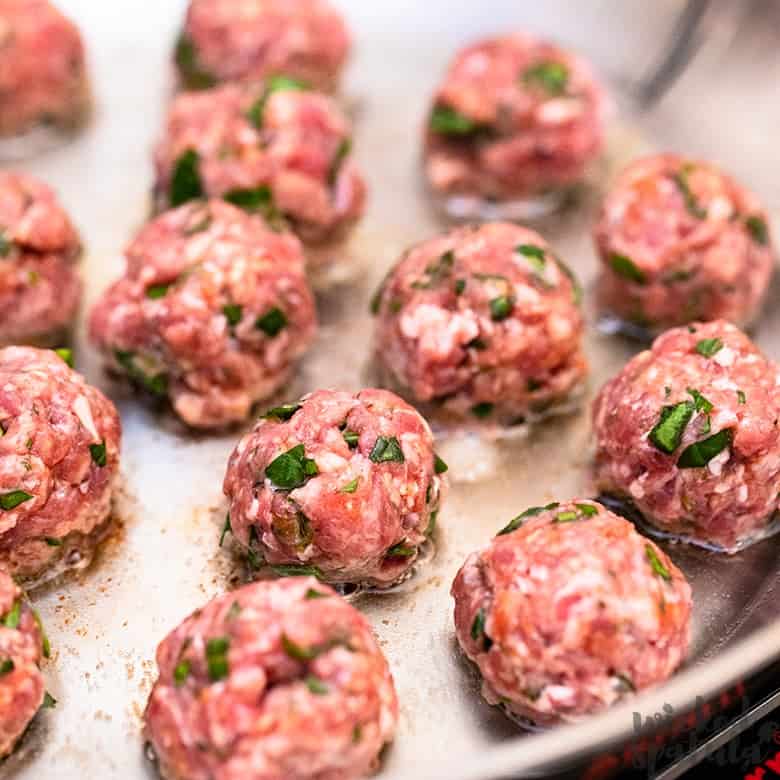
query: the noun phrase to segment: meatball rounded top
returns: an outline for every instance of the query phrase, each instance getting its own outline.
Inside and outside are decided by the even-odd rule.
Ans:
[[[204,780],[216,776],[230,780],[313,780],[326,777],[351,780],[365,776],[375,766],[380,748],[393,737],[398,714],[398,704],[389,667],[363,615],[314,578],[297,577],[252,584],[217,598],[189,617],[160,644],[157,653],[159,676],[150,697],[145,716],[145,734],[154,747],[165,777],[175,780]]]
[[[683,574],[653,542],[639,535],[631,524],[591,500],[577,500],[531,508],[512,520],[485,549],[470,556],[453,584],[457,633],[466,654],[477,663],[494,698],[502,697],[516,713],[540,722],[597,711],[627,693],[664,680],[685,657],[690,632],[691,590]]]
[[[744,333],[730,323],[719,321],[670,330],[654,341],[652,348],[637,355],[602,390],[594,404],[594,429],[597,441],[596,470],[602,487],[630,497],[650,521],[675,532],[690,532],[713,543],[731,547],[736,538],[764,524],[775,509],[780,488],[780,386],[778,366],[767,359]]]
[[[285,75],[301,79],[312,86],[329,91],[334,88],[350,49],[350,37],[342,16],[325,0],[248,0],[238,3],[233,0],[191,0],[183,32],[176,51],[176,61],[185,84],[190,88],[203,88],[221,81],[257,81],[272,75]]]
[[[356,393],[326,390],[314,392],[299,403],[269,411],[253,431],[240,441],[229,462],[223,488],[230,501],[230,525],[239,542],[261,554],[271,564],[301,563],[317,567],[325,578],[337,582],[367,582],[386,586],[396,581],[415,563],[419,548],[432,531],[446,481],[442,473],[447,469],[433,451],[433,438],[427,423],[416,410],[388,391],[370,389]]]
[[[292,235],[272,232],[262,220],[220,200],[196,201],[165,213],[145,226],[128,248],[126,275],[110,288],[91,313],[90,337],[114,358],[117,367],[154,395],[170,396],[175,411],[190,425],[206,427],[224,425],[246,417],[253,402],[271,394],[287,376],[291,366],[309,345],[316,329],[314,300],[304,276],[301,243]]]
[[[273,221],[283,217],[304,241],[317,242],[336,237],[362,215],[366,188],[351,156],[351,128],[348,120],[333,99],[304,89],[300,83],[286,78],[275,78],[264,83],[245,86],[231,84],[203,92],[182,94],[175,99],[169,112],[165,134],[156,149],[157,193],[161,203],[175,206],[200,195],[222,197],[249,210],[256,211]]]
[[[461,394],[471,406],[493,405],[521,416],[530,406],[566,394],[586,370],[581,351],[582,315],[578,305],[581,292],[576,281],[539,233],[503,222],[476,227],[461,228],[413,247],[389,274],[375,299],[377,351],[380,359],[401,385],[409,388],[416,399],[426,401]]]
[[[635,161],[624,170],[605,200],[595,232],[597,246],[609,268],[624,280],[642,286],[660,282],[670,283],[698,275],[708,285],[735,283],[755,265],[765,267],[767,280],[772,261],[767,214],[757,197],[713,164],[672,154],[660,154]]]

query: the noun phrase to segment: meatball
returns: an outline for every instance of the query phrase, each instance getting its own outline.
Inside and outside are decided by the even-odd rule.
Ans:
[[[0,350],[0,558],[0,566],[15,577],[33,581],[43,575],[46,569],[87,565],[97,544],[108,530],[112,494],[119,468],[121,425],[116,408],[100,391],[90,385],[55,352],[28,347],[8,347]]]
[[[479,41],[457,55],[437,93],[427,123],[425,141],[425,171],[432,192],[450,200],[452,217],[479,217],[481,201],[526,201],[527,209],[504,214],[519,218],[530,217],[561,204],[561,192],[582,181],[589,165],[602,149],[602,90],[584,61],[555,45],[522,33]]]
[[[313,297],[304,276],[302,251],[297,238],[272,232],[265,223],[220,200],[192,202],[165,213],[144,227],[126,251],[126,274],[109,288],[91,312],[90,337],[108,357],[111,368],[153,396],[169,398],[175,412],[188,426],[213,429],[246,419],[254,403],[271,395],[286,382],[297,361],[313,341],[317,324]]]
[[[145,711],[145,734],[157,756],[162,776],[171,780],[357,780],[376,767],[380,749],[393,738],[398,716],[398,705],[390,670],[365,618],[328,587],[308,576],[253,583],[217,598],[190,616],[157,647],[159,675]]]
[[[184,27],[175,52],[175,59],[182,82],[188,89],[203,89],[224,81],[258,81],[274,74],[293,77],[324,91],[334,91],[350,49],[350,35],[340,14],[326,0],[244,0],[238,3],[233,0],[191,0]]]
[[[545,726],[599,712],[627,695],[666,680],[685,658],[690,636],[691,589],[681,572],[655,544],[639,535],[630,523],[591,501],[574,501],[531,508],[510,522],[486,548],[469,556],[453,583],[456,634],[463,651],[477,665],[483,679],[483,696],[492,704],[502,704],[508,714],[526,723]]]
[[[80,34],[75,25],[47,0],[4,0],[0,6],[0,137],[18,135],[26,132],[38,125],[74,126],[82,120],[87,111],[90,99],[84,49]]]
[[[417,403],[434,402],[459,418],[485,418],[511,425],[550,410],[568,399],[585,378],[587,366],[581,347],[583,320],[579,305],[580,287],[543,238],[526,228],[503,223],[495,223],[477,227],[465,227],[419,244],[405,254],[383,283],[374,301],[376,358],[392,386]]]
[[[712,164],[664,154],[635,161],[621,175],[604,202],[595,230],[595,245],[604,267],[599,282],[600,307],[617,319],[651,333],[694,321],[726,319],[746,327],[755,320],[765,299],[774,264],[766,213],[756,197]]]
[[[388,391],[370,389],[355,393],[326,390],[315,392],[296,403],[270,410],[248,435],[239,442],[229,461],[223,489],[230,502],[229,527],[240,544],[250,552],[250,561],[261,558],[281,571],[302,570],[336,583],[364,583],[385,588],[409,574],[426,540],[432,535],[446,484],[446,465],[434,454],[432,433],[424,419],[411,407]]]
[[[81,299],[81,284],[77,269],[81,248],[79,237],[67,214],[59,204],[54,193],[47,185],[28,175],[0,171],[0,345],[30,343],[42,346],[53,346],[66,342]]]
[[[45,686],[40,667],[43,656],[49,656],[49,645],[38,616],[25,602],[21,591],[5,571],[0,570],[0,760],[11,752],[44,701]]]
[[[168,116],[165,136],[156,148],[156,198],[159,206],[177,205],[199,196],[221,197],[252,212],[260,213],[273,222],[284,221],[304,242],[316,244],[342,237],[362,215],[366,188],[351,155],[351,125],[332,98],[306,90],[299,82],[277,77],[259,85],[228,85],[202,92],[181,94],[173,103]]]
[[[650,350],[639,353],[601,391],[593,406],[593,421],[596,444],[596,480],[601,490],[631,502],[654,528],[696,543],[733,552],[768,533],[780,493],[780,366],[766,359],[750,339],[732,324],[718,321],[668,331],[654,342]]]

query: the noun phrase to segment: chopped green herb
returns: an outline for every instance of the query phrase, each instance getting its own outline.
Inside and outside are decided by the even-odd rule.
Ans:
[[[349,430],[345,430],[343,433],[344,440],[348,445],[351,449],[357,448],[359,441],[359,433]]]
[[[279,217],[275,209],[272,192],[269,186],[265,185],[261,185],[255,188],[239,188],[230,190],[222,196],[224,200],[250,213],[260,212],[271,221]]]
[[[320,679],[313,675],[307,675],[304,681],[309,691],[315,695],[326,695],[330,692],[328,686]]]
[[[647,282],[646,274],[628,256],[617,253],[611,253],[609,256],[609,264],[614,273],[628,280],[640,285],[645,285]]]
[[[51,654],[51,645],[39,614],[37,610],[33,609],[32,614],[41,636],[42,650],[43,655],[45,658],[49,658]]]
[[[344,162],[351,152],[352,142],[351,138],[343,138],[339,145],[332,161],[328,173],[328,183],[331,188],[335,185]]]
[[[107,462],[107,456],[105,439],[99,444],[91,444],[89,448],[92,460],[99,467],[105,467]]]
[[[243,307],[238,304],[226,304],[222,309],[224,315],[230,327],[234,327],[241,321],[243,314]]]
[[[470,118],[447,106],[439,105],[434,107],[430,118],[429,125],[431,131],[437,134],[459,136],[467,136],[473,134],[478,128],[478,124]]]
[[[227,677],[229,673],[228,654],[230,643],[230,638],[226,636],[213,638],[207,641],[205,652],[209,677],[212,682],[217,682]]]
[[[695,347],[695,351],[699,354],[707,358],[711,358],[724,347],[723,339],[717,337],[700,340]]]
[[[0,664],[0,676],[3,676],[13,671],[15,667],[14,661],[9,658],[3,660]]]
[[[693,403],[687,401],[671,406],[663,406],[659,421],[650,432],[649,440],[656,448],[665,453],[671,454],[679,447],[685,430],[693,415],[695,407]]]
[[[58,348],[53,351],[71,368],[75,367],[74,366],[74,360],[73,353],[72,349],[66,348]]]
[[[731,429],[724,429],[703,440],[693,443],[684,450],[677,462],[678,468],[697,468],[705,466],[715,457],[732,445],[733,433]]]
[[[307,662],[313,660],[327,649],[326,647],[316,647],[307,648],[300,645],[295,642],[284,633],[281,636],[281,642],[282,648],[287,656],[294,660],[301,662]]]
[[[279,307],[274,307],[265,314],[260,317],[256,320],[255,327],[261,330],[271,338],[275,337],[280,332],[288,325],[288,320],[284,312]]]
[[[552,96],[559,96],[565,93],[569,79],[569,70],[565,64],[553,61],[545,61],[533,65],[525,70],[522,75],[522,80],[526,85],[539,87]]]
[[[185,659],[180,661],[176,666],[173,674],[175,685],[176,687],[180,687],[184,684],[190,673],[191,669],[191,662]]]
[[[7,238],[4,230],[0,230],[0,258],[4,258],[9,255],[13,247],[13,241]]]
[[[263,419],[275,420],[280,422],[289,420],[296,412],[302,408],[302,404],[298,403],[294,403],[292,404],[287,404],[272,408],[265,412],[262,416]]]
[[[451,273],[455,259],[454,253],[451,250],[441,255],[437,262],[429,264],[424,271],[424,279],[418,280],[412,283],[411,287],[415,289],[430,289],[437,286],[441,281]]]
[[[514,307],[514,299],[510,296],[500,296],[491,300],[490,303],[491,317],[494,322],[502,321],[510,316]]]
[[[692,170],[692,166],[686,165],[677,173],[672,178],[683,198],[686,208],[691,215],[698,219],[705,219],[707,216],[707,211],[700,206],[695,196],[690,187],[688,176]]]
[[[671,575],[668,569],[661,560],[652,544],[647,544],[645,547],[646,555],[649,562],[654,573],[667,581],[671,581]]]
[[[228,512],[226,516],[225,522],[222,529],[219,540],[219,547],[222,547],[227,534],[232,531],[230,513]]]
[[[22,490],[14,490],[0,495],[0,507],[4,510],[11,510],[23,503],[34,498],[32,495]]]
[[[738,404],[742,405],[746,404],[746,396],[743,390],[737,390]]]
[[[352,743],[355,744],[359,743],[362,739],[362,727],[360,724],[356,724],[353,729],[352,734]]]
[[[546,511],[551,511],[559,507],[559,502],[554,502],[544,506],[536,506],[528,508],[522,513],[511,520],[510,523],[497,533],[497,536],[504,535],[511,533],[518,529],[526,519],[539,515]]]
[[[485,632],[486,620],[484,609],[480,608],[476,614],[471,627],[470,634],[472,639],[476,642],[482,640],[484,652],[486,652],[492,647],[493,642]]]
[[[440,474],[448,472],[448,465],[437,455],[439,454],[434,453],[434,469],[436,474]]]
[[[708,413],[712,411],[713,407],[712,403],[697,390],[691,388],[687,388],[687,392],[691,395],[694,400],[695,410],[698,412]]]
[[[168,378],[166,374],[162,373],[151,376],[147,375],[144,371],[136,366],[134,353],[120,350],[115,350],[115,357],[118,363],[123,367],[131,381],[140,386],[153,395],[158,397],[162,397],[166,395],[168,386]]]
[[[430,538],[434,534],[436,527],[438,515],[438,511],[436,510],[431,512],[428,525],[427,524],[425,535]]]
[[[52,709],[56,707],[57,700],[46,690],[42,704],[42,708]]]
[[[769,243],[769,233],[767,225],[763,218],[754,215],[746,218],[745,223],[753,241],[763,246],[767,246]]]
[[[315,461],[306,457],[304,445],[300,444],[280,455],[266,467],[265,474],[275,487],[285,490],[291,490],[304,485],[308,477],[314,476],[319,473]]]
[[[61,539],[56,538],[52,537],[45,537],[44,540],[47,545],[53,547],[57,547],[62,546],[63,543]]]
[[[471,341],[466,344],[466,349],[473,349],[478,351],[482,351],[487,348],[487,344],[482,338],[478,337],[471,340]]]
[[[211,88],[217,83],[213,75],[203,68],[199,61],[197,51],[191,39],[182,31],[175,48],[174,59],[183,80],[187,88],[197,90]]]
[[[266,81],[264,94],[253,105],[247,114],[248,118],[257,129],[261,129],[263,124],[265,108],[268,100],[273,93],[284,91],[304,91],[309,89],[309,85],[300,80],[288,76],[280,75],[270,76]]]
[[[355,477],[355,478],[342,487],[339,491],[340,493],[351,494],[356,492],[359,482],[359,477]]]
[[[384,556],[389,558],[402,557],[412,557],[417,553],[417,549],[407,544],[405,539],[389,548]]]
[[[560,270],[567,276],[572,286],[572,295],[575,305],[580,306],[583,298],[583,291],[582,286],[577,277],[567,264],[562,261],[561,259],[556,257],[556,261]]]
[[[591,517],[597,515],[599,511],[597,507],[591,504],[583,504],[579,503],[574,505],[580,513],[586,517]]]
[[[377,439],[369,455],[369,459],[375,463],[380,463],[391,462],[402,463],[406,460],[400,443],[396,437],[390,437],[380,436]]]
[[[314,600],[324,598],[329,598],[330,594],[319,591],[313,588],[308,588],[304,596],[305,600]]]
[[[455,291],[456,295],[460,295],[464,292],[466,288],[466,284],[467,284],[465,279],[457,279],[455,283]]]
[[[565,523],[572,522],[577,520],[579,516],[576,510],[568,510],[563,512],[558,513],[554,518],[553,522],[558,523]]]
[[[489,417],[492,413],[494,408],[494,404],[488,402],[484,402],[472,406],[471,410],[472,414],[478,418],[483,419]]]
[[[323,573],[318,567],[310,565],[294,564],[278,564],[270,566],[274,573],[281,577],[296,576],[312,576],[322,580]]]
[[[711,419],[708,414],[704,419],[699,432],[703,435],[708,435],[711,431]]]
[[[21,617],[21,601],[17,600],[13,605],[10,611],[3,617],[2,624],[9,629],[16,629],[19,625]]]
[[[193,149],[188,149],[178,159],[175,163],[171,179],[170,198],[170,205],[175,208],[191,200],[203,197],[204,191],[199,170],[200,157],[197,151]]]
[[[146,292],[146,297],[155,300],[165,297],[172,285],[170,284],[160,284],[147,287]]]
[[[547,264],[544,249],[535,245],[527,244],[521,244],[515,250],[525,257],[537,274],[544,274]]]

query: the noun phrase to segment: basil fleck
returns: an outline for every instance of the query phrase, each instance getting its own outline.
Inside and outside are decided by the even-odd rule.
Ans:
[[[478,128],[478,124],[472,119],[448,106],[439,105],[434,107],[429,122],[429,127],[432,132],[443,135],[462,136],[467,136],[473,134]]]
[[[58,348],[53,351],[71,368],[75,367],[74,366],[74,362],[73,351],[68,348]]]
[[[746,218],[745,223],[747,229],[750,234],[753,241],[763,246],[769,245],[769,232],[766,222],[763,218],[754,215]]]
[[[304,681],[309,691],[315,695],[324,695],[328,694],[329,690],[328,686],[320,679],[313,675],[307,675]]]
[[[9,255],[13,247],[13,241],[7,238],[4,230],[0,230],[0,257],[4,258]]]
[[[685,430],[693,415],[695,407],[693,403],[686,401],[672,406],[664,406],[658,422],[650,432],[649,441],[658,449],[667,454],[673,453],[680,445]]]
[[[705,466],[715,457],[732,445],[733,433],[731,429],[724,429],[703,440],[693,443],[684,450],[677,462],[678,468],[697,468]]]
[[[288,320],[284,312],[279,307],[274,307],[265,314],[260,317],[256,320],[255,327],[263,331],[268,336],[272,338],[279,334],[288,324]]]
[[[172,284],[159,284],[157,285],[153,285],[146,288],[146,297],[153,300],[161,299],[167,294]]]
[[[91,444],[89,448],[92,460],[99,467],[105,467],[107,462],[107,456],[105,439],[99,444]]]
[[[490,303],[491,316],[492,320],[497,322],[502,321],[510,316],[514,307],[514,301],[512,297],[508,296],[500,296],[491,300]]]
[[[408,545],[405,540],[404,540],[389,548],[385,554],[385,557],[390,558],[401,557],[405,558],[412,557],[416,554],[417,550],[412,546]]]
[[[228,304],[223,306],[222,311],[230,327],[235,327],[241,321],[243,314],[243,307],[238,304]]]
[[[738,402],[741,406],[742,405],[746,404],[746,396],[743,390],[737,390],[737,394]]]
[[[229,673],[228,653],[230,644],[230,638],[225,636],[209,639],[206,644],[205,652],[209,677],[212,682],[217,682],[227,677]]]
[[[11,610],[3,617],[2,624],[9,629],[16,629],[19,625],[21,617],[21,601],[18,600],[13,603]]]
[[[304,485],[308,478],[317,475],[319,471],[314,460],[306,458],[304,445],[300,444],[276,457],[265,469],[265,475],[275,487],[285,490],[291,490]]]
[[[537,274],[542,274],[545,272],[547,263],[546,262],[545,251],[543,248],[529,244],[521,244],[516,249],[517,252],[524,256]]]
[[[484,419],[488,417],[492,414],[494,408],[494,404],[488,402],[484,402],[472,406],[471,411],[477,418]]]
[[[284,632],[281,636],[281,642],[282,648],[287,656],[294,660],[301,662],[307,662],[313,660],[327,649],[327,646],[306,648],[298,644],[291,639]]]
[[[544,506],[536,506],[528,508],[522,513],[511,520],[507,526],[497,533],[497,536],[505,535],[513,532],[519,528],[526,519],[539,515],[546,511],[551,511],[558,508],[560,505],[557,501]]]
[[[3,676],[13,671],[15,667],[14,661],[9,658],[3,660],[0,664],[0,676]]]
[[[45,537],[44,540],[47,545],[53,547],[57,547],[62,546],[63,543],[61,539],[56,538],[52,537]]]
[[[565,523],[572,522],[578,519],[578,513],[574,510],[569,510],[562,512],[558,513],[554,518],[553,522],[558,523]]]
[[[565,93],[569,79],[569,70],[565,64],[553,61],[544,61],[531,66],[522,73],[522,80],[526,85],[539,87],[552,96],[559,96]]]
[[[349,430],[344,430],[343,435],[344,440],[351,450],[357,447],[359,442],[359,433]]]
[[[646,544],[645,549],[646,555],[649,562],[654,573],[667,581],[671,581],[672,577],[668,569],[661,560],[652,544]]]
[[[455,294],[459,296],[465,291],[467,283],[465,279],[457,279],[455,283]]]
[[[722,339],[718,337],[700,340],[695,346],[695,351],[699,354],[707,358],[711,358],[725,346]]]
[[[708,413],[712,411],[713,407],[712,403],[697,390],[691,388],[687,388],[687,392],[691,395],[694,401],[695,409],[698,412]]]
[[[268,185],[260,185],[254,188],[241,188],[231,189],[222,196],[224,200],[250,213],[260,212],[269,220],[277,220],[279,216],[275,209],[272,191]]]
[[[369,459],[375,463],[381,463],[390,462],[403,463],[405,459],[401,445],[396,437],[390,437],[380,436],[377,439],[369,455]]]
[[[672,176],[673,180],[683,198],[686,208],[691,215],[698,219],[705,219],[707,215],[707,211],[700,206],[695,196],[690,187],[688,176],[692,170],[692,166],[686,165],[677,173]]]
[[[42,708],[52,709],[56,707],[57,700],[46,690],[42,704]]]
[[[7,511],[15,508],[21,504],[34,498],[32,495],[22,490],[14,490],[0,495],[0,508]]]
[[[50,641],[47,635],[38,611],[33,609],[32,612],[33,618],[39,631],[41,637],[42,651],[44,657],[49,658],[51,654],[51,646]]]
[[[486,619],[484,609],[480,608],[476,614],[471,626],[470,633],[472,639],[476,642],[482,641],[484,651],[486,652],[492,647],[493,643],[492,639],[485,633]]]
[[[262,416],[263,419],[276,420],[280,422],[289,420],[296,412],[302,408],[302,404],[298,403],[286,404],[272,408],[265,412]]]
[[[330,594],[324,593],[313,588],[308,588],[304,596],[305,600],[314,600],[324,598],[328,598]]]
[[[264,118],[264,113],[268,100],[273,93],[284,91],[306,91],[309,87],[305,82],[285,75],[277,75],[269,77],[266,81],[264,93],[252,106],[249,110],[247,117],[252,124],[258,129],[262,129]]]
[[[638,267],[628,256],[617,253],[611,253],[609,256],[609,264],[614,273],[628,280],[640,285],[645,285],[647,282],[647,277],[643,270]]]
[[[271,566],[272,571],[280,577],[305,576],[312,576],[318,579],[323,579],[323,573],[317,566],[298,564],[277,564]]]
[[[178,159],[175,163],[171,179],[170,192],[170,205],[175,208],[191,200],[203,197],[204,191],[199,169],[200,159],[198,152],[193,149],[188,149]]]
[[[198,90],[213,87],[216,83],[215,77],[203,67],[199,61],[197,51],[191,39],[183,32],[179,37],[175,48],[174,59],[183,80],[187,88]]]
[[[331,188],[335,186],[340,172],[344,162],[351,152],[352,142],[350,138],[344,138],[340,143],[332,161],[328,173],[328,183]]]
[[[437,455],[439,454],[434,453],[434,469],[436,474],[440,474],[448,472],[448,465]]]
[[[174,669],[174,673],[173,674],[175,686],[180,687],[184,684],[190,673],[191,669],[191,663],[186,659],[179,662]]]
[[[359,482],[359,477],[357,477],[352,480],[343,486],[339,491],[340,493],[349,494],[355,493],[357,489]]]

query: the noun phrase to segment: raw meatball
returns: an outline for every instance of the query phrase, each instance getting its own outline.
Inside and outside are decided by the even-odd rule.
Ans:
[[[579,305],[580,287],[543,238],[534,232],[511,224],[495,223],[477,227],[462,228],[412,247],[390,273],[375,299],[375,357],[389,376],[390,383],[415,402],[439,402],[444,409],[461,417],[476,416],[512,425],[563,403],[582,383],[588,369],[581,347],[583,320]]]
[[[631,524],[592,501],[577,501],[532,508],[515,518],[484,550],[470,555],[452,585],[457,638],[466,655],[477,665],[483,678],[483,695],[492,704],[502,704],[508,714],[530,724],[551,725],[602,711],[627,695],[667,680],[685,658],[690,637],[691,589],[681,572],[656,545],[638,534]]]
[[[42,346],[52,346],[66,342],[79,306],[82,288],[77,269],[81,248],[79,237],[67,214],[59,204],[54,193],[47,185],[28,175],[0,171],[0,345],[30,343]]]
[[[47,0],[0,0],[0,137],[21,134],[41,124],[70,127],[78,123],[88,110],[89,90],[84,48],[78,29]]]
[[[718,321],[668,331],[654,342],[651,349],[638,354],[601,391],[593,407],[593,420],[596,443],[596,480],[602,491],[631,501],[648,522],[660,530],[694,542],[732,552],[767,533],[780,496],[780,366],[766,359],[750,339],[732,324]]]
[[[312,342],[317,328],[313,296],[306,282],[301,244],[292,235],[273,233],[263,221],[219,200],[197,201],[165,213],[144,227],[126,252],[126,274],[109,289],[91,312],[90,337],[109,358],[111,367],[154,396],[169,398],[175,412],[191,427],[220,427],[247,418],[254,403],[271,395],[285,383],[299,358]]]
[[[377,766],[380,749],[393,738],[399,712],[392,677],[385,659],[364,617],[326,586],[307,576],[251,584],[215,599],[191,615],[161,643],[156,652],[160,675],[151,693],[145,715],[145,734],[158,758],[162,776],[168,780],[352,780],[364,777]]]
[[[582,180],[588,166],[602,149],[602,91],[587,64],[567,51],[522,33],[480,41],[458,53],[435,97],[426,130],[426,174],[433,192],[445,196],[473,196],[479,199],[505,201],[538,197],[568,188]]]
[[[198,93],[185,93],[176,98],[169,113],[165,135],[156,150],[156,197],[160,207],[175,206],[199,196],[222,197],[250,211],[262,213],[269,221],[285,221],[306,243],[319,243],[341,237],[362,216],[366,188],[350,153],[352,130],[349,121],[331,98],[303,89],[300,83],[277,77],[264,83],[247,86],[229,85]]]
[[[356,394],[327,390],[315,392],[294,404],[270,410],[248,435],[241,440],[230,458],[223,488],[230,502],[229,524],[236,538],[250,553],[250,560],[260,557],[284,571],[301,567],[331,582],[372,584],[381,587],[394,584],[410,571],[424,543],[432,533],[446,484],[446,465],[434,454],[432,433],[422,417],[398,397],[386,391],[368,389]]]
[[[747,327],[757,317],[766,296],[774,264],[766,213],[755,196],[713,165],[668,154],[644,158],[627,167],[606,199],[595,229],[595,243],[604,267],[599,283],[600,307],[618,318],[652,333],[689,322],[725,319]]]
[[[89,562],[95,547],[108,530],[112,494],[119,468],[121,426],[116,408],[100,391],[90,385],[55,352],[28,347],[8,347],[0,351],[0,555],[0,566],[17,578],[32,580],[40,576],[46,568],[84,566]]]
[[[49,656],[49,646],[37,615],[23,600],[23,594],[6,572],[0,570],[0,760],[11,752],[42,704],[45,693],[45,684],[40,668],[42,656]]]
[[[324,91],[334,91],[349,52],[351,38],[341,15],[324,0],[191,0],[182,34],[177,45],[175,57],[182,81],[188,89],[202,89],[223,81],[257,81],[272,75],[284,75],[293,77]]]

